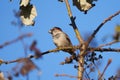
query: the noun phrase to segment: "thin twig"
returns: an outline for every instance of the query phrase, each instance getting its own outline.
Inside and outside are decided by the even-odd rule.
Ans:
[[[102,78],[109,65],[111,64],[112,60],[113,59],[109,59],[106,66],[105,67],[103,71],[98,80],[102,80]]]
[[[76,76],[74,76],[66,74],[55,74],[56,77],[64,77],[75,78],[79,78]]]
[[[25,40],[21,39],[21,42],[23,46],[25,56],[27,56],[27,46],[24,41]]]
[[[101,23],[93,33],[88,39],[87,44],[89,45],[92,40],[100,29],[101,29],[103,25],[109,21],[114,17],[120,14],[120,10],[118,11],[114,14],[110,16]]]
[[[108,46],[118,42],[120,42],[120,41],[116,40],[113,41],[105,44],[103,44],[97,47],[100,48],[106,46]]]
[[[0,48],[2,48],[6,46],[16,42],[22,39],[27,37],[31,37],[32,35],[32,33],[26,33],[28,34],[24,34],[20,36],[13,40],[5,42],[4,44],[0,45]]]
[[[120,52],[120,49],[112,48],[87,48],[89,49],[87,50],[92,52],[93,50],[99,52]]]
[[[92,63],[96,68],[98,72],[98,75],[101,75],[101,73],[98,67],[95,63]]]
[[[116,51],[114,52],[119,52],[119,49],[115,49],[107,48],[102,48],[102,47],[111,45],[115,43],[120,42],[120,41],[116,40],[113,41],[105,44],[102,44],[96,48],[92,49],[91,48],[91,52],[96,51],[104,52],[102,51],[106,52],[104,51],[114,51],[112,52]],[[89,47],[89,49],[90,49],[90,48]]]
[[[90,80],[90,77],[86,70],[87,69],[84,70],[86,74],[88,80]]]
[[[70,7],[68,0],[65,0],[66,5],[68,12],[69,17],[73,17],[72,14]]]

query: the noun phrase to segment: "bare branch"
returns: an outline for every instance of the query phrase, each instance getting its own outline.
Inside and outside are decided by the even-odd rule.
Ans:
[[[93,51],[102,52],[120,52],[120,49],[108,48],[88,48],[88,51],[92,51],[91,52]]]
[[[106,51],[110,51],[119,52],[119,49],[115,49],[107,48],[103,48],[101,47],[108,46],[114,44],[118,42],[120,42],[120,41],[116,40],[113,41],[105,44],[102,44],[96,48],[92,49],[91,53],[92,52],[95,51],[105,52]],[[95,50],[94,51],[94,49],[95,49]]]
[[[101,29],[103,25],[109,21],[114,17],[120,14],[120,10],[114,14],[110,16],[101,23],[93,33],[88,39],[87,44],[89,45],[92,40],[100,29]]]
[[[103,71],[98,80],[102,80],[102,77],[110,64],[111,64],[112,60],[113,59],[109,59],[106,66],[105,67]]]
[[[82,44],[84,45],[82,46],[84,50],[80,52],[82,53],[79,54],[79,55],[80,57],[78,61],[78,67],[79,65],[78,70],[78,78],[79,76],[78,80],[82,80],[83,76],[84,68],[84,56],[81,56],[80,54],[84,54],[85,52],[86,47],[85,44],[82,43],[84,43],[84,41],[80,34],[80,33],[76,25],[75,20],[75,19],[72,15],[72,14],[68,0],[65,0],[66,5],[68,12],[71,22],[71,26],[73,27],[74,31],[79,42],[79,44]]]
[[[105,47],[103,46],[108,46],[114,44],[118,42],[120,42],[120,41],[116,40],[113,41],[105,44],[100,45],[98,48]]]
[[[79,78],[76,76],[74,76],[66,74],[55,74],[56,77],[64,77],[75,78]]]
[[[75,22],[75,19],[72,14],[68,0],[65,0],[66,6],[68,11],[68,15],[69,15],[71,21],[71,25],[73,28],[77,38],[81,44],[85,42],[84,41],[79,32]]]
[[[26,33],[28,34],[24,34],[15,39],[4,43],[5,44],[0,45],[0,48],[2,48],[6,46],[16,42],[23,39],[23,38],[27,37],[31,37],[32,35],[32,33]]]
[[[120,48],[116,49],[117,48],[93,48],[91,47],[86,50],[88,51],[92,51],[93,50],[99,52],[120,52]],[[50,50],[47,51],[42,53],[42,55],[43,55],[53,52],[57,52],[61,50],[65,50],[74,49],[78,50],[76,49],[81,49],[82,51],[81,46],[72,46],[70,47],[65,47],[57,48]]]
[[[54,52],[57,52],[61,50],[65,50],[76,49],[76,50],[81,48],[82,47],[80,46],[71,46],[69,47],[61,47],[50,50],[43,52],[41,52],[41,56]],[[92,50],[99,52],[120,52],[120,49],[108,48],[88,48],[87,51],[94,51]],[[21,58],[18,59],[10,61],[6,61],[0,60],[0,64],[4,64],[2,63],[8,64],[21,61]],[[27,57],[24,58],[31,58],[29,59],[33,58],[36,58],[36,55],[30,55]],[[83,49],[81,49],[81,50],[82,50]],[[22,57],[22,59],[23,59],[23,58]]]
[[[98,67],[95,63],[92,63],[96,68],[98,72],[98,76],[102,75],[101,74],[101,73]]]

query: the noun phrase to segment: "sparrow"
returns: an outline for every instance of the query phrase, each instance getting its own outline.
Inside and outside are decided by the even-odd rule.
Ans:
[[[53,28],[49,30],[49,33],[52,35],[53,41],[57,48],[58,46],[58,48],[61,47],[67,47],[72,46],[72,44],[68,35],[62,31],[62,29],[58,27],[53,27]],[[76,56],[75,49],[71,49],[69,50],[62,50],[66,52],[67,52],[75,58]]]

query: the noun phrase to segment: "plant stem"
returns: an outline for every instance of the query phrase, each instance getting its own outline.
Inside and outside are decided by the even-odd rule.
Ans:
[[[86,45],[82,43],[84,43],[84,41],[80,34],[80,33],[76,25],[75,20],[75,19],[72,14],[68,0],[65,0],[66,6],[68,11],[68,15],[69,15],[71,21],[71,25],[73,28],[77,38],[79,42],[79,44],[83,44],[83,47],[82,45],[83,50],[79,53],[78,68],[78,80],[82,80],[83,76],[84,68],[84,56],[81,56],[81,54],[84,54],[85,50],[84,52],[85,46]]]

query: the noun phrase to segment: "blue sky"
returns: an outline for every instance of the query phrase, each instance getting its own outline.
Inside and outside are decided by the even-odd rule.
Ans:
[[[65,4],[61,3],[56,0],[31,0],[31,3],[35,5],[37,10],[37,16],[35,19],[36,22],[34,27],[23,27],[21,31],[23,32],[21,33],[26,33],[30,32],[33,33],[33,36],[29,38],[25,38],[24,41],[27,46],[31,44],[33,40],[37,40],[38,44],[37,45],[38,48],[43,52],[50,49],[54,49],[55,45],[53,44],[51,36],[48,32],[52,27],[57,26],[62,28],[62,30],[68,34],[73,44],[77,46],[78,42],[71,26],[69,26],[70,22]],[[72,0],[68,0],[70,1],[71,9],[74,17],[75,15],[76,17],[76,23],[81,34],[84,38],[86,32],[93,32],[93,31],[104,19],[113,14],[119,10],[120,10],[120,1],[118,0],[107,0],[101,1],[103,0],[97,0],[99,1],[95,2],[96,6],[91,9],[86,16],[83,12],[81,12],[74,6],[72,6]],[[61,74],[63,73],[73,75],[77,75],[77,71],[73,67],[75,63],[66,65],[63,66],[59,65],[69,54],[61,51],[57,53],[53,53],[43,56],[43,58],[38,60],[32,60],[39,66],[42,71],[42,73],[40,77],[41,80],[77,80],[66,77],[54,77],[54,74],[58,73]],[[18,37],[20,34],[17,27],[11,25],[11,21],[16,21],[18,20],[14,17],[13,10],[19,10],[19,0],[14,0],[10,3],[9,0],[0,0],[0,17],[1,21],[0,26],[0,44],[3,44],[4,42],[12,40]],[[24,51],[22,43],[19,41],[15,43],[7,46],[1,49],[0,50],[0,59],[7,60],[13,60],[22,57],[24,57]],[[109,58],[112,58],[113,62],[112,63],[109,67],[105,74],[105,78],[115,74],[116,71],[120,65],[119,60],[120,54],[111,52],[107,52],[109,53],[102,53],[104,57],[102,61],[102,66],[101,64],[100,70],[102,71]],[[105,42],[108,42],[112,40],[110,36],[108,35],[113,35],[114,33],[114,28],[116,24],[120,24],[120,15],[117,15],[119,16],[113,18],[112,20],[105,24],[96,36],[96,39],[98,43],[98,45],[104,43],[101,41],[102,37],[103,37],[107,35],[109,39]],[[6,71],[11,71],[11,67],[15,66],[16,63],[12,63],[14,64],[2,65],[0,66],[0,70],[5,72]],[[30,80],[37,80],[37,70],[35,70],[31,72],[30,76]],[[115,48],[120,48],[120,43],[112,46],[110,47]],[[20,79],[19,80],[24,80],[27,78],[20,77]],[[29,54],[33,54],[32,52],[28,51]],[[18,80],[19,79],[17,78],[14,80]]]

